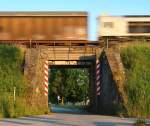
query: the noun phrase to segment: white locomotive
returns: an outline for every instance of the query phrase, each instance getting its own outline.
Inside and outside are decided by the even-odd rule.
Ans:
[[[99,25],[99,29],[98,33],[99,37],[104,37],[108,36],[115,37],[140,37],[138,36],[146,37],[150,37],[150,15],[148,16],[147,14],[146,16],[142,15],[119,16],[113,16],[103,15],[98,18]]]

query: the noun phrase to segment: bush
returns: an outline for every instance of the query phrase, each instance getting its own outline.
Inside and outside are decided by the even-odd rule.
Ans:
[[[32,106],[27,102],[29,98],[27,94],[31,91],[28,89],[32,89],[28,86],[30,86],[25,79],[23,75],[23,70],[24,54],[22,50],[21,52],[21,49],[15,46],[4,45],[0,45],[0,117],[16,117],[28,115],[43,114],[46,110],[40,106],[40,108],[38,105],[34,106],[30,107]],[[14,102],[14,86],[16,89],[16,99]]]
[[[25,91],[27,87],[27,85],[22,72],[22,67],[24,56],[20,49],[14,46],[2,45],[0,45],[0,84],[0,117],[15,117],[20,116],[25,114],[25,105],[26,107],[24,100],[25,102]],[[14,104],[14,99],[13,95],[14,87],[16,88],[16,101]]]
[[[150,90],[150,45],[148,44],[144,44],[140,45],[136,45],[128,47],[122,50],[121,55],[123,63],[125,68],[126,74],[126,79],[125,90],[128,98],[128,102],[126,107],[128,112],[129,116],[142,117],[150,117],[150,92],[149,94]]]

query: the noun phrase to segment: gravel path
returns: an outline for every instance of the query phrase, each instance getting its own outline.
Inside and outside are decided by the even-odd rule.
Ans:
[[[107,116],[93,115],[86,113],[78,111],[78,110],[73,113],[73,110],[72,110],[68,112],[68,109],[57,108],[53,108],[53,112],[54,111],[56,112],[49,115],[45,115],[28,117],[24,117],[13,119],[6,119],[0,120],[0,126],[132,126],[135,121],[135,119],[120,118],[118,117]],[[150,121],[147,122],[150,124]]]

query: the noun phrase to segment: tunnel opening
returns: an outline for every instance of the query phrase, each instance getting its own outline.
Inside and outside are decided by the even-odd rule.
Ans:
[[[79,113],[86,112],[88,108],[90,105],[90,97],[91,93],[90,88],[90,67],[87,65],[50,65],[49,68],[49,75],[48,94],[48,98],[49,108],[50,108],[52,112],[65,113]]]

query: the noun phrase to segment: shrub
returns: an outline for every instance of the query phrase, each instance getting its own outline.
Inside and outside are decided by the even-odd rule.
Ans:
[[[30,90],[28,89],[31,89],[27,83],[23,75],[22,69],[23,71],[24,54],[21,50],[21,49],[15,46],[4,45],[0,45],[0,117],[15,117],[28,115],[43,114],[46,110],[40,106],[40,107],[37,105],[33,107],[27,103],[29,97],[27,95]],[[16,99],[14,102],[14,96],[13,91],[14,93],[14,86],[16,89]]]
[[[142,44],[140,45],[136,45],[128,47],[122,50],[121,55],[123,63],[125,68],[126,74],[125,90],[128,98],[128,102],[126,107],[128,112],[129,116],[142,117],[150,117],[150,93],[149,95],[150,89],[150,45],[148,44]]]
[[[25,109],[25,104],[21,101],[25,100],[24,93],[25,95],[25,90],[27,86],[26,82],[23,76],[23,74],[21,70],[22,65],[24,56],[22,54],[20,49],[14,46],[2,45],[0,45],[0,84],[0,116],[3,117],[16,117],[25,114],[24,107]],[[16,87],[16,101],[14,104],[13,93],[14,87]]]

